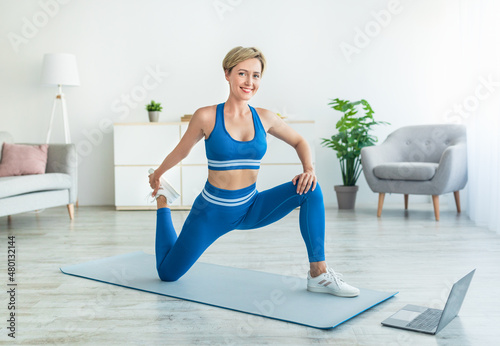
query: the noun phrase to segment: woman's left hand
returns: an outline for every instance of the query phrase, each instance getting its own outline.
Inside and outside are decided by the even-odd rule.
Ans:
[[[317,181],[316,175],[315,175],[314,171],[308,171],[294,177],[292,180],[293,184],[297,187],[297,193],[301,195],[301,194],[306,193],[311,189],[311,191],[314,191],[316,187]]]

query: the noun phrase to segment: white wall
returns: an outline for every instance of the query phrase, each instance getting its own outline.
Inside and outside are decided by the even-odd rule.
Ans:
[[[294,119],[314,119],[317,125],[317,174],[322,184],[327,205],[334,205],[333,185],[341,183],[339,167],[333,151],[321,147],[319,138],[330,136],[340,115],[327,106],[329,99],[338,97],[356,100],[363,98],[369,101],[376,112],[376,119],[391,122],[390,126],[377,128],[375,133],[382,140],[393,130],[404,125],[445,122],[444,113],[460,97],[460,66],[455,56],[460,53],[459,30],[459,5],[454,1],[366,0],[362,1],[218,0],[175,1],[89,0],[83,1],[42,0],[38,1],[0,1],[0,129],[10,131],[18,142],[44,142],[55,88],[38,86],[42,59],[45,53],[68,52],[76,55],[81,77],[81,86],[65,89],[69,109],[71,134],[80,156],[79,200],[82,205],[112,205],[114,201],[113,154],[112,132],[100,130],[104,121],[121,122],[148,121],[144,106],[151,98],[164,104],[160,121],[178,121],[183,114],[192,113],[199,107],[226,101],[227,89],[221,66],[225,53],[236,45],[256,46],[263,50],[269,63],[259,93],[250,104],[283,113]],[[362,176],[358,201],[376,204],[377,196],[371,192]],[[150,70],[159,70],[158,82],[142,95],[144,83],[154,84]],[[55,141],[63,141],[61,122],[57,126]],[[341,50],[348,45],[359,51],[349,56]],[[139,101],[127,106],[122,97],[134,98]],[[401,196],[389,196],[386,203],[400,200]],[[361,31],[370,34],[364,40]]]

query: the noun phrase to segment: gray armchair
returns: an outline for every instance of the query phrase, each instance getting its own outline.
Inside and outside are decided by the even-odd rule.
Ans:
[[[379,193],[379,198],[377,216],[381,216],[385,193],[395,193],[404,194],[405,209],[408,208],[408,194],[427,195],[432,195],[436,221],[439,220],[439,195],[454,191],[457,213],[461,213],[459,191],[465,187],[467,180],[467,161],[466,130],[463,125],[431,125],[409,126],[401,128],[391,133],[381,145],[363,148],[361,152],[363,171],[368,184],[373,192]]]

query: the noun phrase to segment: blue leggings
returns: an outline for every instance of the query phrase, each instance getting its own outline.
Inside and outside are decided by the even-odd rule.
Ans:
[[[155,246],[156,254],[157,269],[160,279],[164,281],[175,281],[185,274],[209,246],[218,238],[228,232],[237,229],[253,229],[263,227],[277,221],[287,215],[295,208],[300,207],[299,223],[302,236],[306,245],[309,262],[325,261],[324,250],[325,216],[323,197],[319,183],[314,190],[301,195],[297,194],[296,189],[292,181],[262,192],[257,191],[254,184],[245,188],[237,190],[228,190],[220,189],[207,182],[204,189],[196,199],[178,237],[172,223],[170,208],[162,208],[157,210],[156,242]]]

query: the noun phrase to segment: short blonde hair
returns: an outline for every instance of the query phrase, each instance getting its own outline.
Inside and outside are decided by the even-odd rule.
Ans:
[[[263,73],[266,65],[266,61],[264,56],[262,52],[258,49],[254,47],[246,47],[238,46],[229,51],[226,55],[222,63],[223,68],[225,72],[230,73],[235,66],[241,62],[246,60],[256,58],[261,62],[262,71],[261,69],[261,76]]]

